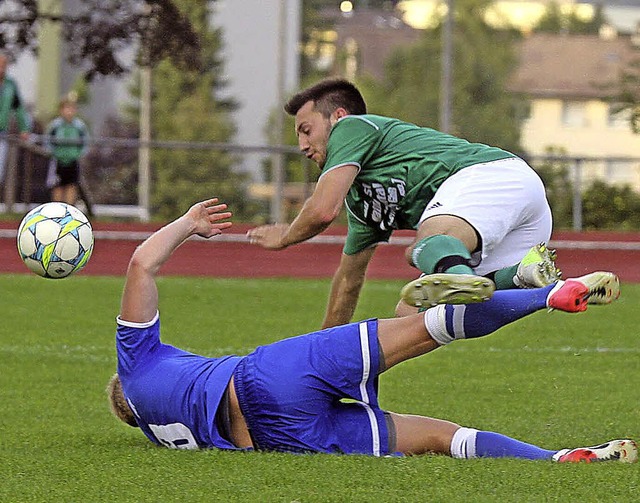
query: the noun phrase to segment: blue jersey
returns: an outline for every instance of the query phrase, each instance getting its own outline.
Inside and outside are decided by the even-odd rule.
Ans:
[[[118,361],[117,369],[125,396],[141,429],[152,442],[174,448],[189,449],[215,447],[225,449],[237,449],[231,442],[221,436],[216,423],[216,413],[233,373],[242,357],[228,356],[220,358],[206,358],[160,342],[160,322],[157,316],[149,323],[133,323],[118,319],[116,342]]]

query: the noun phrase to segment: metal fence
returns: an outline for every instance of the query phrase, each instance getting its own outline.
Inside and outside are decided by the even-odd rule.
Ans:
[[[107,217],[123,217],[145,221],[151,217],[150,196],[154,189],[152,182],[155,167],[142,165],[140,159],[150,157],[139,155],[144,148],[152,152],[225,152],[235,157],[233,170],[246,173],[242,189],[244,198],[257,204],[264,219],[272,221],[285,221],[295,215],[304,201],[311,193],[319,172],[316,166],[301,155],[296,147],[172,141],[154,141],[143,143],[136,139],[97,137],[92,139],[89,151],[82,163],[81,202],[90,214]],[[640,157],[583,157],[550,155],[530,157],[526,160],[538,171],[563,170],[567,173],[568,186],[559,188],[563,191],[562,197],[571,199],[572,224],[573,230],[583,230],[582,193],[595,180],[602,180],[609,184],[626,184],[640,193]],[[8,144],[5,172],[0,191],[0,213],[21,213],[36,205],[49,200],[49,193],[46,182],[50,153],[42,147],[43,137],[34,134],[28,142],[21,141],[18,136],[9,135],[0,139]],[[276,156],[282,156],[283,162],[277,162]],[[275,169],[282,169],[282,173],[274,173]]]

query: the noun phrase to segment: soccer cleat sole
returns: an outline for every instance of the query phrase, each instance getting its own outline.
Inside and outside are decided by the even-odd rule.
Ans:
[[[583,462],[587,463],[598,462],[610,462],[633,463],[637,462],[638,458],[638,454],[637,445],[635,441],[627,439],[621,440],[613,440],[602,445],[584,448],[568,449],[561,451],[554,456],[554,460],[560,463],[578,463]]]
[[[490,279],[479,276],[462,274],[437,273],[435,274],[425,275],[405,285],[401,291],[401,297],[404,302],[414,307],[430,307],[440,304],[460,304],[479,303],[490,299],[495,289],[494,283]]]
[[[618,298],[620,294],[619,281],[618,277],[614,273],[598,271],[578,278],[571,278],[564,281],[560,281],[549,294],[547,303],[549,308],[556,309],[567,312],[581,312],[587,310],[587,304],[609,304]]]
[[[577,279],[583,281],[589,290],[589,292],[587,300],[588,304],[597,305],[606,305],[618,299],[620,295],[620,284],[618,276],[612,273],[598,272]]]

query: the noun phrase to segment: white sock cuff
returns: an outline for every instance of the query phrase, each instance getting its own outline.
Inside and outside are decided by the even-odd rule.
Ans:
[[[427,330],[432,339],[433,339],[441,345],[445,345],[453,341],[454,339],[447,331],[446,326],[445,305],[438,305],[425,311],[424,316],[424,323]]]
[[[476,437],[478,430],[472,428],[460,427],[454,434],[452,438],[450,448],[451,456],[454,458],[468,459],[476,457]]]

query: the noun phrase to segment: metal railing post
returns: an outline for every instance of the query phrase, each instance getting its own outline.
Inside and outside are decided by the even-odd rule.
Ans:
[[[573,192],[572,207],[573,229],[575,231],[581,231],[583,226],[582,199],[582,169],[583,159],[577,158],[575,161],[573,173]]]

